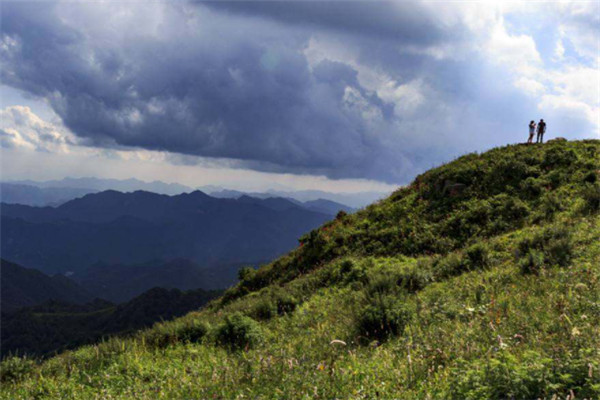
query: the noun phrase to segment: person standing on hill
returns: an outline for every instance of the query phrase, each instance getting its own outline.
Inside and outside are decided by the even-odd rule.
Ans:
[[[538,124],[537,127],[537,138],[536,143],[543,143],[543,137],[546,130],[546,124],[543,119],[541,119]]]
[[[536,123],[532,120],[529,125],[529,137],[527,141],[528,144],[531,144],[535,133]]]

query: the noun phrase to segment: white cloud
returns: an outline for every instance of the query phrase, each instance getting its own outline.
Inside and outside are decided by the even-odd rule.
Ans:
[[[4,147],[22,147],[38,151],[57,152],[68,153],[70,145],[76,142],[77,139],[62,126],[45,121],[38,116],[27,106],[10,106],[0,111],[0,128],[5,132],[2,143]]]
[[[201,157],[186,156],[186,163],[178,162],[181,156],[173,153],[132,148],[128,149],[109,149],[85,146],[58,121],[50,122],[41,118],[27,106],[10,106],[0,110],[0,117],[1,179],[32,179],[36,180],[59,179],[66,176],[75,177],[91,176],[122,179],[131,177],[149,181],[158,180],[180,183],[193,187],[205,185],[217,185],[233,189],[249,191],[264,191],[275,188],[294,190],[320,190],[337,193],[350,193],[370,191],[387,193],[393,190],[396,186],[365,179],[353,179],[331,180],[324,176],[266,173],[236,168],[236,163],[229,160],[206,159]]]

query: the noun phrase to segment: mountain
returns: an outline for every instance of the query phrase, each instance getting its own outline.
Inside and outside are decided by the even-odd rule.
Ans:
[[[78,281],[86,269],[98,263],[127,265],[145,263],[151,260],[187,259],[215,272],[218,267],[231,279],[224,283],[226,287],[235,281],[235,274],[231,269],[240,265],[265,263],[297,246],[297,238],[329,219],[329,215],[309,210],[284,199],[217,199],[198,191],[171,196],[141,191],[127,193],[104,191],[73,200],[56,207],[36,207],[2,204],[1,249],[4,258],[35,268],[49,274],[61,273],[70,275]],[[213,287],[208,281],[203,287]]]
[[[241,269],[240,282],[204,309],[135,334],[91,347],[85,347],[38,364],[28,359],[13,358],[2,363],[2,398],[31,398],[43,393],[50,397],[229,398],[475,399],[600,398],[600,140],[570,142],[555,140],[542,145],[513,145],[465,156],[420,175],[412,183],[383,200],[353,214],[341,215],[300,238],[300,246],[259,269]]]
[[[202,267],[192,261],[183,259],[176,259],[168,261],[157,260],[135,265],[105,265],[97,264],[84,271],[77,279],[81,286],[97,296],[118,303],[128,301],[148,290],[155,287],[168,288],[174,288],[182,290],[190,290],[202,287],[213,289],[226,287],[236,280],[237,268],[233,271],[226,271],[224,267],[210,270]]]
[[[193,191],[193,189],[187,186],[175,183],[167,183],[159,181],[148,182],[132,178],[123,180],[115,179],[106,179],[93,177],[73,178],[68,177],[60,180],[40,181],[25,180],[19,181],[11,181],[5,183],[12,184],[18,184],[31,186],[48,189],[53,188],[85,190],[91,190],[87,193],[109,190],[113,190],[127,192],[142,190],[161,194],[174,195]]]
[[[57,275],[50,277],[39,271],[23,267],[5,260],[1,258],[0,262],[1,306],[1,312],[6,312],[13,311],[19,308],[36,305],[48,300],[57,300],[67,302],[80,303],[92,300],[92,295],[87,291],[71,280],[61,275]]]
[[[55,187],[39,187],[30,185],[7,183],[0,183],[0,191],[1,201],[8,204],[20,204],[34,206],[56,206],[68,201],[85,195],[86,194],[97,192],[95,189],[83,188]]]
[[[307,201],[303,202],[304,207],[310,210],[323,213],[332,215],[336,215],[339,211],[343,211],[349,213],[356,211],[356,209],[333,201],[324,199],[316,199],[318,200]]]
[[[349,193],[338,193],[315,190],[300,190],[296,191],[288,190],[269,190],[265,192],[245,192],[234,190],[219,188],[214,186],[200,187],[200,189],[205,191],[214,197],[221,198],[238,198],[245,195],[256,198],[269,198],[276,197],[294,200],[300,203],[309,203],[315,201],[330,201],[341,205],[345,208],[358,209],[387,196],[391,192],[368,191]]]
[[[206,291],[199,289],[185,292],[175,289],[153,288],[125,303],[118,305],[98,299],[83,305],[53,300],[33,307],[21,309],[13,313],[2,312],[1,337],[1,356],[5,357],[9,354],[24,354],[36,356],[46,356],[64,350],[99,341],[101,339],[117,335],[125,335],[139,329],[150,326],[155,322],[168,320],[199,308],[222,292],[214,291]]]
[[[275,210],[287,210],[291,208],[298,207],[324,214],[335,216],[339,211],[350,212],[357,211],[353,208],[333,201],[322,199],[302,202],[292,198],[272,197],[264,196],[254,197],[244,194],[241,195],[235,198],[239,201],[258,204],[262,204]]]

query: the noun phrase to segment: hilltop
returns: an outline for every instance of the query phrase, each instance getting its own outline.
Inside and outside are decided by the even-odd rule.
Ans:
[[[128,339],[119,338],[65,353],[39,364],[27,359],[9,359],[2,364],[2,398],[248,398],[274,399],[319,398],[444,398],[464,399],[599,398],[600,390],[600,140],[570,142],[555,140],[543,145],[515,145],[467,155],[423,174],[385,199],[351,215],[340,211],[336,218],[300,238],[299,248],[257,270],[241,269],[239,283],[202,310],[140,332]]]

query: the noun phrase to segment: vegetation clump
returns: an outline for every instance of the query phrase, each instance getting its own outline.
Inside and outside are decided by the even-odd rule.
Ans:
[[[261,342],[263,337],[260,326],[254,319],[235,312],[234,314],[227,316],[222,324],[216,329],[216,339],[217,343],[230,349],[234,350],[251,348]]]

